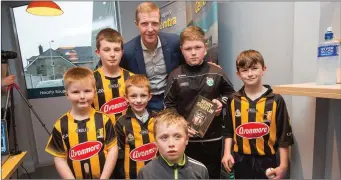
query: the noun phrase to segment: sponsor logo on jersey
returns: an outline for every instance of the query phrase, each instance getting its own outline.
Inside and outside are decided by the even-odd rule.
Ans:
[[[155,143],[149,143],[144,145],[143,145],[136,148],[130,152],[130,159],[134,160],[135,161],[146,161],[151,160],[154,156],[155,158],[156,152],[157,154],[158,149]]]
[[[109,84],[109,86],[108,87],[112,89],[115,88],[119,88],[120,86],[120,84],[116,83],[118,84]]]
[[[209,86],[213,86],[214,84],[214,82],[213,78],[209,77],[207,77],[206,84]]]
[[[108,114],[115,114],[120,113],[124,111],[128,108],[128,102],[124,99],[126,98],[121,97],[117,97],[109,101],[102,105],[102,108],[101,106],[100,111],[105,113]]]
[[[267,124],[258,122],[248,122],[250,123],[243,124],[237,127],[236,130],[236,134],[241,137],[249,139],[255,139],[263,136],[268,134],[269,132],[269,127]]]
[[[88,131],[88,128],[79,128],[81,129],[76,129],[75,132],[78,133],[84,133]]]
[[[101,149],[103,145],[100,141],[86,141],[88,142],[81,143],[72,147],[69,152],[69,156],[71,160],[80,161],[88,159],[97,154]]]
[[[241,117],[241,113],[239,109],[238,108],[235,112],[235,117]]]
[[[257,109],[255,108],[250,108],[246,110],[250,113],[256,113],[257,111]]]

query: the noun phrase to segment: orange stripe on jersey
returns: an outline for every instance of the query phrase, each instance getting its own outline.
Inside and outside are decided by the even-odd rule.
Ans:
[[[249,112],[248,114],[249,105],[248,100],[244,97],[242,97],[241,100],[241,123],[242,125],[248,123],[249,121]],[[243,150],[244,154],[251,154],[251,150],[250,146],[249,139],[243,138]]]
[[[141,132],[141,127],[137,119],[135,118],[131,118],[132,126],[134,131],[135,143],[135,148],[137,148],[143,145],[143,140],[142,140],[143,138]],[[136,161],[136,174],[138,174],[139,170],[144,166],[144,162]]]
[[[86,125],[87,129],[94,129],[94,131],[92,130],[87,132],[87,137],[88,141],[97,141],[96,131],[97,129],[96,124],[95,125],[96,120],[94,118],[94,114],[93,112],[90,116],[90,120],[88,121]],[[100,177],[101,171],[100,166],[100,162],[98,154],[90,158],[90,163],[92,175],[92,177]],[[95,126],[96,128],[94,128]],[[99,122],[99,119],[98,120]]]
[[[276,154],[275,153],[274,145],[276,141],[276,133],[277,135],[276,127],[277,129],[276,121],[276,117],[277,111],[276,113],[277,107],[276,109],[277,105],[276,101],[273,102],[272,114],[270,128],[270,137],[268,143],[271,150],[272,154]]]
[[[256,112],[256,122],[263,123],[264,117],[265,106],[266,98],[262,98],[257,102],[256,107],[257,111]],[[256,145],[257,151],[259,155],[265,155],[264,148],[264,138],[262,137],[260,137],[256,139]]]
[[[79,144],[78,134],[74,131],[78,128],[76,123],[74,123],[74,119],[69,113],[67,114],[68,120],[68,133],[69,139],[70,149],[75,146]],[[81,166],[81,162],[79,161],[72,161],[72,163],[74,170],[76,178],[83,178]]]

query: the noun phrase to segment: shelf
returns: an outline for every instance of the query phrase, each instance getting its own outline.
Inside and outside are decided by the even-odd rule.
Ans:
[[[293,84],[281,85],[277,85],[272,87],[275,93],[288,95],[307,96],[322,98],[339,99],[341,99],[341,84],[331,85],[318,85],[317,86],[315,82],[311,83]]]

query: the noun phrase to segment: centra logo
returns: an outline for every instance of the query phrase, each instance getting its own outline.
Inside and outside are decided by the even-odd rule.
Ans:
[[[128,102],[124,99],[126,98],[121,97],[117,97],[109,101],[102,105],[102,108],[101,106],[100,111],[105,113],[108,114],[115,114],[120,113],[124,111],[128,108]]]

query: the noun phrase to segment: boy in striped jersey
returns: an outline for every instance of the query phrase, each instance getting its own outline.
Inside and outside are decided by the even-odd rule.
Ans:
[[[64,75],[64,84],[67,99],[72,103],[71,110],[57,120],[52,131],[52,134],[46,146],[46,151],[54,156],[54,160],[56,168],[62,179],[87,179],[91,178],[98,179],[108,179],[112,173],[116,163],[118,151],[116,134],[113,127],[112,122],[108,116],[102,113],[97,111],[91,107],[95,93],[95,80],[91,70],[83,67],[75,67],[68,70]]]
[[[119,119],[117,118],[124,114],[128,106],[127,102],[126,102],[124,97],[125,93],[125,82],[127,78],[134,74],[124,69],[119,66],[123,52],[123,39],[119,32],[113,29],[109,28],[105,28],[100,31],[97,35],[96,40],[96,53],[100,58],[102,66],[94,71],[94,75],[96,82],[96,88],[97,92],[94,101],[93,105],[95,109],[110,115],[116,117],[111,120]]]
[[[238,77],[243,81],[244,85],[238,92],[234,93],[228,101],[228,107],[225,119],[225,128],[222,135],[226,137],[224,155],[222,159],[222,163],[227,171],[232,171],[228,162],[232,162],[235,178],[248,179],[252,179],[257,178],[264,179],[272,177],[276,179],[280,179],[284,178],[288,167],[288,149],[294,142],[289,117],[284,99],[281,95],[274,93],[269,85],[262,85],[262,77],[266,69],[262,55],[258,51],[252,50],[245,50],[237,57],[236,64]],[[276,154],[279,150],[280,159],[280,163],[276,163]],[[231,152],[232,141],[234,142],[233,155]],[[267,173],[268,168],[275,168]]]
[[[125,97],[129,104],[129,107],[125,115],[121,116],[117,121],[115,127],[116,131],[118,134],[118,144],[119,148],[123,151],[124,157],[124,169],[125,179],[136,179],[139,170],[153,158],[154,158],[157,152],[157,149],[154,143],[154,136],[153,132],[154,122],[154,113],[150,110],[146,108],[148,103],[152,96],[150,84],[148,78],[144,75],[133,75],[127,79],[126,84],[126,97]]]
[[[159,152],[160,156],[153,160],[140,170],[138,177],[140,179],[209,179],[208,171],[205,165],[185,155],[185,149],[188,143],[189,138],[188,134],[188,130],[187,121],[173,109],[167,109],[162,111],[155,117],[154,134]]]

